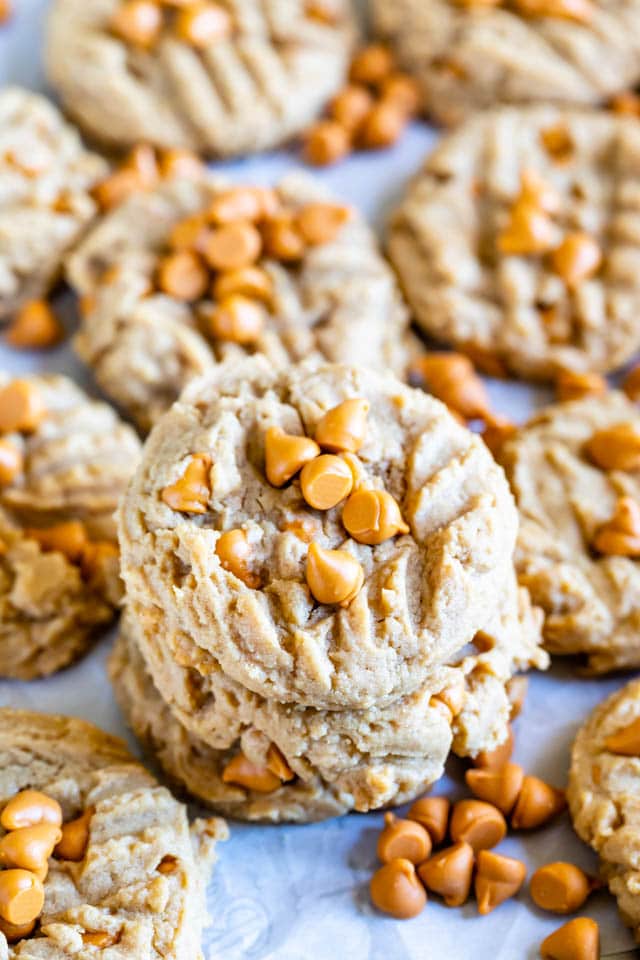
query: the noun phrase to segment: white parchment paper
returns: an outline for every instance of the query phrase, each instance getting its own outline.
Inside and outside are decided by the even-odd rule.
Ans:
[[[516,900],[506,903],[487,918],[478,918],[473,902],[459,910],[449,910],[433,900],[418,918],[404,923],[376,915],[368,902],[368,881],[376,865],[375,844],[382,816],[354,815],[312,826],[264,827],[231,824],[231,840],[220,847],[220,857],[208,890],[212,923],[204,937],[205,960],[515,960],[538,957],[538,943],[563,921],[534,908],[525,888]],[[570,743],[579,724],[594,705],[624,682],[624,676],[606,680],[585,680],[572,675],[564,666],[556,666],[546,675],[532,676],[526,708],[516,723],[516,761],[558,786],[565,785]],[[49,680],[30,683],[0,682],[0,704],[79,715],[118,735],[128,736],[111,693],[104,666],[111,640],[106,637],[82,663]],[[359,156],[318,175],[340,196],[361,208],[379,227],[407,181],[435,141],[436,133],[417,124],[395,150]],[[42,61],[42,32],[47,0],[12,0],[17,8],[13,21],[0,29],[0,85],[19,82],[33,89],[45,90]],[[566,814],[550,827],[529,836],[508,838],[499,850],[525,860],[530,872],[548,861],[566,859],[594,871],[596,858],[573,834]],[[94,385],[67,345],[44,355],[17,354],[0,345],[0,368],[15,371],[46,369],[68,373],[96,393]],[[632,948],[632,939],[618,919],[614,901],[604,891],[591,897],[583,911],[601,924],[603,957]],[[522,384],[489,383],[496,409],[519,421],[545,402],[549,394]],[[279,153],[220,166],[234,179],[269,183],[298,162],[294,153]],[[462,765],[452,761],[448,775],[433,793],[462,794]]]

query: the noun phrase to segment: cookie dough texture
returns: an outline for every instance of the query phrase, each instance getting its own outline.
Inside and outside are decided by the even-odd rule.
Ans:
[[[638,792],[640,788],[640,759],[636,756],[624,756],[613,753],[606,746],[606,739],[640,719],[640,681],[632,681],[598,706],[579,731],[573,746],[567,797],[574,827],[579,836],[599,854],[601,872],[617,902],[624,922],[633,928],[636,938],[640,940],[640,816],[638,809]]]
[[[486,357],[505,372],[524,378],[552,379],[560,368],[607,372],[627,362],[640,347],[640,328],[637,319],[640,308],[640,231],[637,214],[640,204],[636,173],[640,159],[640,130],[635,120],[602,112],[565,110],[548,107],[506,108],[477,115],[438,143],[389,222],[388,250],[418,324],[430,336],[479,358]],[[598,273],[571,291],[552,269],[548,257],[503,255],[496,242],[508,219],[525,171],[531,171],[555,191],[560,207],[553,217],[559,241],[566,232],[584,231],[599,244],[604,262]],[[560,163],[546,148],[544,138],[549,130],[569,139]]]
[[[0,710],[0,805],[25,788],[38,789],[60,802],[65,822],[79,816],[89,807],[93,807],[87,851],[79,863],[50,859],[45,886],[45,906],[37,931],[29,938],[10,946],[0,932],[0,957],[4,960],[38,957],[47,960],[108,958],[112,960],[195,960],[200,957],[200,934],[206,919],[205,891],[217,840],[226,838],[226,826],[221,820],[196,820],[190,828],[185,808],[130,756],[123,742],[78,719],[7,709]],[[108,933],[116,942],[106,948],[83,943],[83,933]],[[173,873],[162,873],[156,868],[167,857],[177,864]]]
[[[520,529],[515,559],[519,578],[545,613],[543,632],[546,648],[553,653],[584,656],[590,670],[596,673],[640,667],[640,561],[634,558],[596,555],[589,547],[595,530],[611,518],[618,497],[629,496],[640,502],[640,477],[637,472],[605,471],[593,464],[583,451],[594,432],[625,422],[640,430],[640,415],[636,406],[621,393],[612,391],[608,395],[554,405],[535,416],[503,447],[500,457],[509,478],[520,513]]]
[[[159,147],[190,149],[217,156],[246,154],[274,147],[303,130],[343,82],[355,36],[354,15],[349,0],[333,0],[325,6],[332,15],[324,22],[311,14],[303,0],[229,0],[223,4],[234,20],[233,35],[198,51],[167,31],[150,51],[128,46],[110,32],[110,21],[123,0],[55,0],[49,18],[46,56],[49,78],[70,114],[91,137],[111,146],[124,147],[144,140]]]
[[[17,87],[7,87],[0,90],[0,320],[8,318],[24,301],[44,295],[60,272],[64,256],[77,241],[97,210],[88,190],[107,172],[107,165],[100,157],[85,150],[77,133],[45,98]]]
[[[420,80],[427,112],[439,122],[453,125],[478,110],[502,103],[549,102],[565,106],[593,106],[640,80],[640,2],[636,0],[599,0],[591,5],[592,18],[586,23],[553,14],[554,2],[546,4],[548,16],[525,15],[518,10],[527,6],[517,0],[494,4],[459,3],[454,0],[371,0],[376,30],[393,45],[402,65]]]
[[[11,434],[6,437],[23,450],[24,470],[11,485],[0,488],[0,675],[25,679],[47,675],[63,667],[85,652],[98,629],[113,620],[122,595],[117,553],[102,555],[87,570],[58,551],[45,551],[28,531],[72,520],[81,520],[91,541],[115,541],[114,511],[139,455],[140,444],[133,430],[121,422],[110,406],[92,400],[67,378],[56,375],[35,375],[26,379],[38,390],[47,412],[39,427],[31,434]],[[0,375],[0,387],[10,380]]]
[[[332,242],[309,248],[301,264],[292,269],[269,259],[263,263],[273,283],[273,305],[263,333],[252,347],[204,338],[192,307],[162,293],[150,294],[158,255],[163,251],[172,225],[191,214],[206,208],[229,184],[213,179],[203,182],[175,180],[149,193],[134,196],[97,224],[69,263],[69,277],[76,290],[93,298],[74,345],[84,361],[91,366],[103,390],[145,430],[175,401],[188,381],[215,368],[221,360],[242,358],[248,350],[265,355],[274,367],[311,357],[358,363],[403,374],[408,360],[408,317],[392,272],[380,253],[373,232],[355,212]],[[281,182],[277,192],[284,205],[295,208],[309,202],[331,199],[320,185],[309,177],[294,173]],[[109,281],[99,283],[107,270]]]
[[[539,611],[532,609],[526,591],[517,590],[513,576],[483,637],[483,648],[467,653],[455,663],[435,667],[421,688],[388,704],[361,710],[323,710],[265,699],[228,677],[213,658],[208,658],[206,675],[182,665],[177,651],[171,656],[152,629],[141,630],[130,615],[126,616],[110,664],[116,696],[131,727],[155,757],[171,780],[201,801],[226,815],[252,820],[315,820],[355,810],[364,811],[412,799],[440,778],[450,749],[465,757],[495,746],[505,739],[510,708],[505,687],[514,671],[546,663],[539,647]],[[258,765],[263,764],[269,745],[275,743],[297,778],[266,796],[223,781],[222,771],[238,750]],[[454,718],[437,695],[456,689],[463,705]]]
[[[439,401],[390,377],[350,366],[305,364],[278,371],[261,356],[224,366],[191,385],[149,436],[141,463],[120,507],[120,546],[128,603],[137,622],[158,631],[169,650],[188,640],[180,661],[198,667],[204,676],[213,657],[228,676],[264,697],[324,708],[362,708],[417,690],[434,664],[445,663],[488,622],[511,574],[517,516],[505,478],[480,439],[458,424]],[[312,511],[302,498],[298,481],[278,490],[267,482],[264,471],[264,433],[275,424],[291,433],[312,435],[325,412],[351,396],[365,398],[370,404],[365,445],[359,450],[363,485],[385,489],[397,500],[411,532],[372,547],[350,540],[341,522],[341,505],[326,512]],[[299,523],[312,525],[312,538],[323,547],[348,549],[364,567],[363,589],[346,609],[313,603],[304,574],[308,544],[293,532]],[[208,511],[200,516],[175,512],[161,498],[162,489],[180,477],[192,454],[205,451],[212,457]],[[261,586],[253,590],[220,565],[215,546],[223,530],[242,527],[252,550],[251,572],[260,578]]]

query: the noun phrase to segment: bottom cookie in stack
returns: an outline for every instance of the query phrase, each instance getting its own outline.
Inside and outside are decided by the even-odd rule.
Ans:
[[[157,759],[167,776],[199,800],[226,815],[249,820],[308,822],[356,810],[361,812],[411,800],[440,778],[450,751],[465,757],[496,748],[507,736],[510,713],[508,684],[515,671],[546,666],[546,656],[540,648],[540,616],[525,590],[517,588],[513,577],[493,621],[448,664],[435,666],[424,685],[413,693],[368,709],[323,710],[270,700],[252,692],[218,669],[204,677],[172,659],[171,663],[152,623],[137,624],[130,612],[125,617],[110,665],[116,696],[133,731]]]

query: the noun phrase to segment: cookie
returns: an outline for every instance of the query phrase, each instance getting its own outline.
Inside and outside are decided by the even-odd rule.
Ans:
[[[552,379],[560,369],[606,372],[621,366],[640,348],[640,327],[636,321],[640,307],[640,233],[636,213],[639,201],[635,172],[640,161],[640,130],[635,120],[602,112],[575,112],[549,107],[506,108],[477,115],[441,141],[415,179],[389,223],[388,250],[420,327],[430,336],[470,354],[485,369],[533,379]]]
[[[605,395],[552,405],[535,416],[502,446],[500,455],[517,502],[521,522],[515,561],[519,578],[545,613],[543,632],[547,649],[556,654],[580,655],[593,673],[640,667],[640,415],[637,407],[620,392],[611,391]]]
[[[69,279],[85,298],[86,313],[75,346],[83,360],[91,366],[103,390],[147,430],[172,403],[188,381],[215,368],[221,360],[256,353],[264,354],[275,367],[308,357],[366,364],[403,373],[407,362],[407,315],[392,273],[379,252],[373,233],[353,210],[331,200],[321,186],[310,178],[293,175],[284,180],[275,192],[261,188],[231,188],[217,180],[174,180],[151,192],[133,197],[97,225],[70,261]]]
[[[328,0],[319,4],[292,0],[232,0],[223,4],[207,3],[183,11],[144,0],[55,0],[49,17],[46,56],[49,78],[70,114],[92,138],[118,148],[144,141],[162,147],[191,149],[215,156],[240,155],[275,147],[304,129],[343,81],[355,37],[355,21],[349,0]]]
[[[624,922],[633,928],[636,938],[640,940],[640,904],[638,860],[640,845],[640,818],[637,799],[640,780],[640,680],[628,684],[607,699],[596,708],[579,731],[573,745],[567,795],[573,825],[578,835],[599,854],[601,874],[616,898]]]
[[[139,456],[140,444],[132,428],[122,423],[108,405],[93,401],[68,379],[57,375],[36,375],[14,380],[0,374],[0,675],[27,679],[48,674],[67,665],[85,651],[100,628],[114,619],[122,595],[113,512]]]
[[[373,19],[378,33],[391,43],[402,64],[420,81],[427,113],[443,124],[455,124],[480,109],[504,103],[548,102],[563,106],[579,107],[600,104],[612,95],[640,80],[640,61],[637,37],[640,24],[640,1],[607,0],[603,2],[554,0],[434,0],[424,3],[419,0],[372,0]]]
[[[215,658],[227,675],[265,697],[332,709],[361,708],[416,690],[434,664],[445,663],[487,623],[510,573],[518,519],[506,481],[481,440],[456,422],[440,402],[388,375],[343,365],[309,363],[278,370],[262,356],[227,364],[190,386],[150,435],[138,470],[121,505],[119,534],[128,603],[137,622],[159,614],[163,641],[171,650],[183,633],[193,641],[187,657],[205,674],[209,658]]]
[[[31,882],[29,909],[3,895],[0,919],[0,956],[9,960],[20,957],[63,958],[132,958],[140,960],[193,960],[200,957],[200,935],[206,919],[205,891],[217,841],[226,837],[226,826],[221,820],[196,820],[190,828],[185,808],[128,754],[125,743],[78,719],[7,709],[0,710],[0,845],[4,853],[0,881],[4,894],[11,884],[10,871],[22,873],[21,883]],[[39,858],[25,869],[17,831],[32,826],[41,832]]]
[[[90,193],[91,186],[106,173],[107,165],[101,158],[85,149],[77,133],[46,98],[16,87],[5,87],[0,92],[0,287],[0,320],[7,318],[25,302],[44,295],[60,273],[64,256],[77,241],[97,210]]]
[[[309,821],[357,810],[361,812],[411,800],[440,778],[450,750],[465,757],[496,746],[506,738],[510,711],[506,687],[514,671],[546,664],[539,646],[540,617],[524,590],[517,590],[513,576],[495,616],[472,648],[453,665],[436,666],[420,689],[383,706],[360,710],[320,710],[265,699],[228,677],[217,662],[208,658],[206,675],[183,665],[179,649],[169,654],[155,629],[158,620],[139,624],[126,615],[109,665],[115,693],[130,726],[174,783],[217,811],[240,819],[277,821]],[[189,649],[189,637],[183,636],[181,651]]]

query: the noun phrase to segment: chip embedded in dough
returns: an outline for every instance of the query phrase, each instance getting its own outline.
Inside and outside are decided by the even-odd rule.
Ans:
[[[64,256],[77,241],[97,210],[89,190],[107,171],[107,162],[84,148],[79,136],[53,105],[43,97],[17,87],[7,87],[0,91],[0,320],[6,319],[25,302],[44,295],[60,273]]]
[[[86,814],[88,827],[84,849],[79,847],[71,861],[54,849],[44,882],[45,904],[34,931],[22,937],[14,932],[9,945],[0,919],[0,957],[10,959],[36,955],[44,960],[111,958],[115,960],[193,960],[200,955],[200,935],[207,918],[205,893],[217,841],[227,837],[226,824],[218,819],[197,820],[189,827],[186,809],[130,755],[124,742],[83,721],[73,718],[3,708],[0,712],[0,808],[23,790],[36,790],[60,804],[64,824]]]
[[[439,142],[390,220],[388,242],[389,254],[420,327],[430,335],[469,354],[481,365],[523,378],[553,379],[560,369],[607,372],[622,366],[640,347],[640,232],[637,215],[638,194],[636,173],[640,159],[640,128],[634,119],[596,111],[577,112],[544,106],[528,108],[504,108],[477,115]]]
[[[303,131],[343,82],[356,32],[354,13],[348,0],[328,0],[319,4],[295,0],[225,0],[196,15],[169,3],[151,10],[158,22],[145,37],[120,28],[121,17],[129,18],[126,0],[56,0],[49,15],[46,56],[48,75],[68,111],[92,138],[120,148],[144,141],[160,147],[192,149],[213,156],[239,155],[272,148]]]
[[[503,103],[547,102],[578,107],[599,104],[622,89],[635,85],[640,78],[638,32],[640,28],[640,2],[633,0],[583,0],[570,4],[557,0],[532,3],[528,0],[464,0],[371,0],[376,30],[392,44],[402,65],[419,79],[428,113],[441,123],[455,124],[480,109]]]

